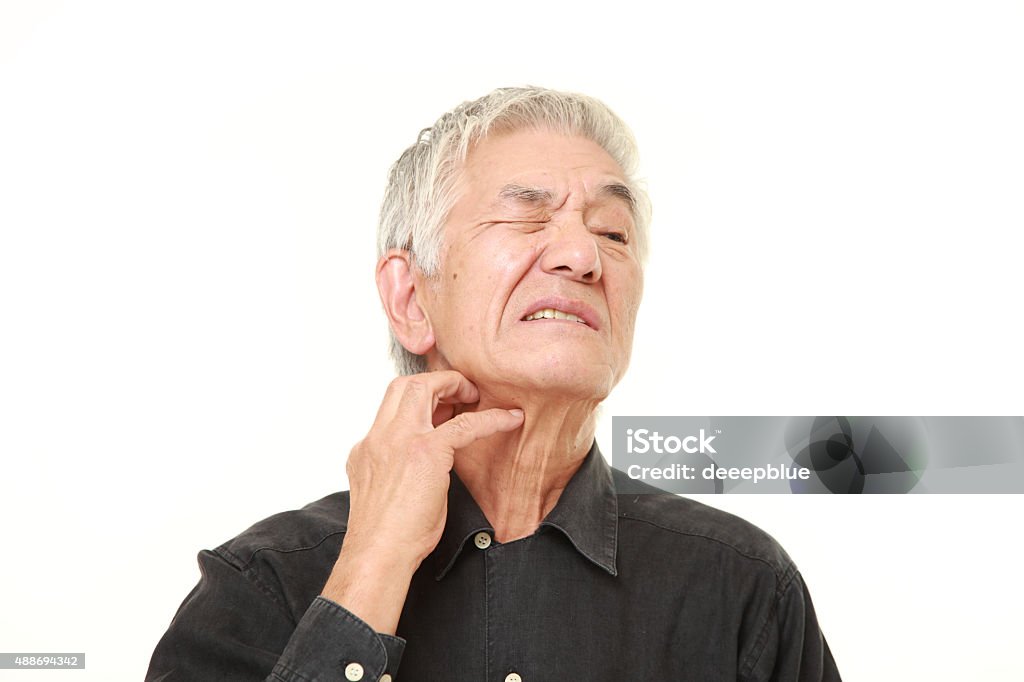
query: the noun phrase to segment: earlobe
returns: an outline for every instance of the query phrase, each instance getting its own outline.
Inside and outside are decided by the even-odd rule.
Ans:
[[[376,278],[379,294],[391,327],[397,339],[409,351],[418,355],[423,355],[436,345],[431,323],[425,310],[421,307],[417,294],[417,279],[414,275],[411,255],[406,251],[398,249],[390,249],[377,263]]]

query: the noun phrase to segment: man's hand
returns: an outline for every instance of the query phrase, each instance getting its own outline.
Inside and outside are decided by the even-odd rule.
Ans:
[[[369,434],[352,449],[346,468],[350,484],[350,507],[348,528],[339,557],[322,593],[364,620],[378,632],[394,634],[413,573],[441,539],[447,512],[447,494],[456,450],[495,433],[516,430],[523,422],[522,410],[491,409],[480,412],[458,412],[459,406],[475,404],[480,398],[476,387],[457,371],[448,370],[396,378],[389,386]]]

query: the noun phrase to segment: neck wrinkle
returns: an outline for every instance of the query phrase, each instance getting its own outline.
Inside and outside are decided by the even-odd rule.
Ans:
[[[494,529],[496,541],[504,543],[532,535],[555,506],[569,481],[580,467],[590,449],[596,428],[596,408],[599,401],[576,401],[553,404],[519,405],[497,400],[481,392],[481,400],[471,411],[478,411],[496,407],[506,408],[519,407],[525,411],[524,425],[515,432],[496,434],[455,452],[454,469]]]

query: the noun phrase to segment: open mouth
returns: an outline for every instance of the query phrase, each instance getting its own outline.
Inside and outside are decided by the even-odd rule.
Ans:
[[[589,327],[585,321],[577,315],[552,308],[546,308],[524,316],[523,321],[530,321],[544,319],[552,319],[565,320],[571,322],[575,322]]]
[[[519,320],[524,322],[548,320],[559,321],[581,325],[585,328],[596,331],[601,328],[601,317],[593,307],[583,300],[555,295],[550,295],[537,299],[521,310],[523,315]],[[566,329],[572,328],[562,325],[554,325]]]

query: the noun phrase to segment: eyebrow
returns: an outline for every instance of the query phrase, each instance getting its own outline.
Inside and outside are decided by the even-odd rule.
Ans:
[[[554,199],[553,194],[548,190],[537,187],[530,187],[514,184],[508,184],[503,187],[499,193],[499,197],[505,200],[512,200],[529,204],[548,203]]]
[[[637,203],[636,196],[629,187],[621,183],[610,183],[602,186],[599,191],[599,194],[620,198],[628,204],[629,208],[632,213],[636,213]]]
[[[508,184],[501,189],[498,196],[502,199],[516,201],[529,204],[540,204],[549,203],[555,199],[551,191],[538,187],[531,187],[515,184]],[[620,183],[609,183],[601,186],[598,191],[599,195],[615,197],[623,200],[632,212],[636,211],[637,203],[635,195],[627,185]]]

